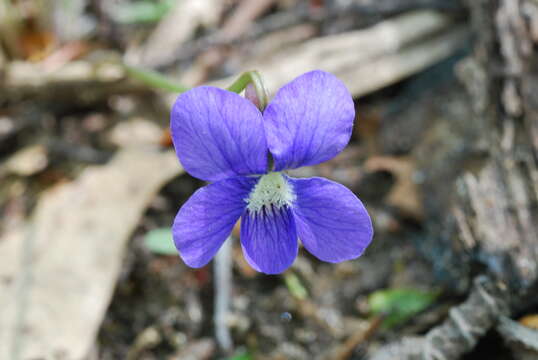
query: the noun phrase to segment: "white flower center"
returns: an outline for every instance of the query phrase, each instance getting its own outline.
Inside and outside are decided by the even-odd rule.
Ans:
[[[272,213],[273,207],[279,209],[284,206],[290,206],[295,199],[295,195],[290,185],[280,172],[271,172],[262,176],[261,176],[258,182],[245,201],[248,203],[247,208],[251,214],[259,214],[264,208],[268,213]]]

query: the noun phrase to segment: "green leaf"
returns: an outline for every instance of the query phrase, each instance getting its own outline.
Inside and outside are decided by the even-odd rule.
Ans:
[[[149,23],[153,23],[159,21],[175,4],[176,0],[169,0],[153,1],[144,0],[140,1],[123,3],[117,7],[113,13],[114,20],[120,23],[126,24]]]
[[[237,353],[226,360],[253,360],[253,358],[248,352],[244,352],[242,351],[238,353]]]
[[[154,253],[164,255],[176,255],[178,254],[173,241],[172,237],[171,228],[159,228],[150,231],[145,234],[144,242],[147,248]]]
[[[285,283],[292,296],[300,300],[305,300],[308,295],[308,293],[306,289],[300,281],[298,277],[293,273],[288,272],[284,276]]]
[[[386,329],[404,322],[416,314],[422,311],[432,304],[439,293],[431,291],[423,291],[415,289],[386,289],[373,292],[368,298],[368,303],[372,313],[378,315],[386,315],[383,325]]]

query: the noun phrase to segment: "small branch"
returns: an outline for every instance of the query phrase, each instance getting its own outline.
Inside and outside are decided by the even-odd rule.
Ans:
[[[309,70],[320,69],[330,72],[343,80],[354,97],[362,96],[397,82],[422,70],[450,56],[465,47],[469,38],[469,31],[465,26],[453,22],[451,18],[439,13],[430,11],[416,11],[391,18],[368,28],[339,34],[312,39],[292,48],[288,48],[275,52],[272,56],[255,59],[243,65],[245,69],[254,68],[264,76],[264,83],[270,95],[274,95],[277,89],[294,77]],[[225,78],[214,82],[213,85],[222,86],[231,82],[232,78]]]
[[[362,344],[367,341],[374,335],[381,325],[384,319],[384,316],[376,316],[371,320],[366,329],[361,329],[353,334],[326,359],[339,360],[344,360],[349,358],[352,354],[355,349]]]
[[[475,279],[473,288],[468,298],[461,304],[451,309],[448,318],[440,325],[432,329],[423,337],[404,338],[400,341],[384,346],[371,356],[371,360],[387,360],[397,358],[403,360],[419,359],[432,360],[453,360],[460,359],[462,355],[472,350],[481,337],[496,324],[501,316],[508,314],[507,293],[505,287],[484,276],[481,276]]]

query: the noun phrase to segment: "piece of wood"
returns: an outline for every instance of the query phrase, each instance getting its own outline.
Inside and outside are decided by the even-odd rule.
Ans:
[[[511,0],[493,1],[483,0],[470,3],[477,36],[476,50],[472,62],[474,71],[466,73],[472,75],[461,77],[471,94],[472,100],[481,106],[475,107],[475,121],[485,120],[486,126],[483,137],[487,142],[489,156],[483,167],[475,173],[467,173],[460,178],[455,208],[461,214],[457,222],[460,235],[452,240],[467,253],[477,254],[474,260],[483,263],[491,274],[504,281],[511,287],[515,300],[538,281],[538,86],[538,70],[535,65],[538,53],[532,46],[533,40],[521,2]],[[499,69],[503,70],[500,78]]]
[[[75,182],[59,185],[45,193],[40,199],[33,214],[31,223],[23,229],[5,234],[0,241],[0,251],[2,258],[0,265],[0,359],[14,359],[61,358],[74,360],[85,359],[90,350],[112,296],[130,236],[147,206],[162,186],[183,171],[173,151],[129,149],[121,150],[107,165],[87,167]]]
[[[464,46],[468,37],[467,28],[452,23],[449,17],[433,11],[424,10],[404,14],[382,22],[370,28],[313,39],[291,49],[286,49],[276,53],[272,56],[250,61],[242,66],[244,70],[256,69],[262,74],[267,90],[273,95],[283,85],[299,75],[310,70],[320,69],[333,73],[343,81],[354,96],[359,97],[399,81],[449,56]],[[226,86],[235,79],[231,77],[214,82],[218,86]]]
[[[441,232],[452,236],[437,234],[440,248],[447,252],[454,252],[460,263],[456,265],[462,269],[481,269],[489,278],[480,277],[471,291],[468,300],[451,310],[448,318],[439,326],[429,331],[426,336],[386,346],[372,358],[376,360],[393,358],[389,354],[398,354],[399,359],[457,360],[465,353],[472,351],[479,339],[501,320],[500,334],[507,337],[506,317],[537,305],[536,291],[538,279],[538,85],[537,50],[531,26],[534,20],[527,18],[532,12],[523,10],[533,3],[529,0],[478,0],[468,2],[471,14],[471,20],[476,40],[473,53],[460,67],[460,77],[469,92],[472,109],[469,118],[481,127],[480,136],[487,149],[487,157],[470,171],[463,171],[453,189],[438,189],[452,193],[445,205],[445,222]],[[510,331],[509,341],[529,345],[528,332]],[[463,279],[470,277],[470,271],[459,273]],[[525,358],[522,354],[514,353],[514,358]]]
[[[451,309],[447,318],[443,323],[429,331],[425,336],[417,337],[407,337],[384,346],[369,357],[373,360],[387,360],[391,359],[412,360],[455,360],[460,359],[462,355],[472,350],[480,338],[491,328],[495,325],[499,316],[506,315],[509,311],[507,304],[507,289],[484,276],[475,279],[473,287],[467,299],[459,305]]]
[[[146,89],[148,88],[138,83],[128,81],[124,67],[115,60],[99,62],[92,62],[80,60],[70,62],[60,67],[48,70],[46,64],[39,64],[21,61],[13,61],[5,65],[5,70],[0,82],[0,101],[12,100],[16,101],[23,97],[32,97],[32,101],[56,102],[60,99],[69,99],[71,103],[83,105],[98,101],[112,94],[123,93],[130,93]]]
[[[134,48],[129,50],[126,56],[128,63],[145,67],[157,67],[169,63],[174,60],[176,54],[183,44],[193,36],[200,26],[214,26],[220,20],[221,14],[224,8],[224,3],[219,0],[182,0],[177,2],[173,9],[160,21],[158,25],[141,48]]]

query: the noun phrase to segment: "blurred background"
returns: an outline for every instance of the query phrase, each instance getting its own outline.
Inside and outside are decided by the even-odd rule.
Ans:
[[[534,0],[249,0],[0,0],[0,359],[233,359],[538,359],[538,160],[538,3]],[[169,228],[178,209],[202,183],[184,172],[173,151],[168,129],[170,106],[182,89],[203,84],[227,87],[246,70],[260,71],[271,97],[279,87],[313,68],[332,72],[344,82],[356,100],[357,116],[351,142],[341,154],[326,163],[293,171],[294,176],[323,176],[348,186],[364,201],[375,225],[375,240],[360,259],[339,264],[322,263],[301,249],[293,266],[280,276],[259,275],[246,263],[236,240],[231,249],[231,263],[221,259],[197,270],[186,267],[173,249]]]

